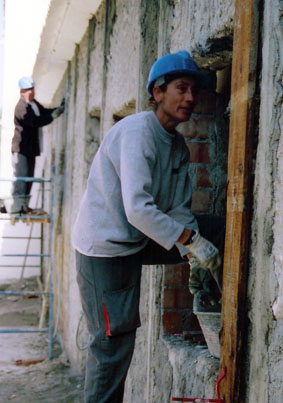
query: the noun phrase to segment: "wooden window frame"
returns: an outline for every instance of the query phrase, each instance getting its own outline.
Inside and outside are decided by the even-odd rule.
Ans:
[[[259,0],[236,0],[235,7],[232,71],[230,124],[228,162],[227,209],[225,248],[223,276],[223,296],[220,367],[226,369],[226,375],[221,384],[221,395],[227,403],[244,402],[244,389],[245,383],[243,378],[244,370],[244,343],[247,333],[247,307],[246,303],[247,285],[247,278],[249,259],[250,227],[253,189],[252,166],[253,139],[255,131],[253,104],[255,100],[257,75],[257,55],[259,31]]]

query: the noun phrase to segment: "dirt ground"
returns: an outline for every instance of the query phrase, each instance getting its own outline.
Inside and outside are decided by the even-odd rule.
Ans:
[[[70,402],[79,403],[83,402],[83,377],[79,377],[72,374],[70,365],[59,344],[55,339],[54,346],[54,356],[53,360],[48,360],[48,341],[46,333],[0,333],[0,403],[11,401],[15,403],[26,403],[49,402],[55,403],[64,402]],[[38,327],[41,304],[38,298],[24,298],[20,296],[14,296],[0,295],[0,328],[25,328]],[[25,280],[24,286],[26,290],[37,290],[36,280],[32,278]],[[1,282],[0,287],[1,291],[16,289],[18,283],[10,282],[5,284]]]

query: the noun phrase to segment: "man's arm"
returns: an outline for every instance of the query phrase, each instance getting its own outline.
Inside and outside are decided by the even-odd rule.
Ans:
[[[187,243],[190,239],[191,237],[194,233],[194,231],[192,230],[190,230],[186,228],[185,227],[182,233],[178,239],[177,242],[183,245]]]
[[[35,101],[39,109],[40,115],[37,117],[31,106],[26,101],[22,101],[16,106],[15,113],[15,123],[23,127],[39,128],[48,124],[53,121],[52,112],[55,109],[45,109],[42,105]]]
[[[151,135],[146,129],[143,133],[137,132],[135,128],[126,128],[121,135],[116,137],[114,141],[109,141],[107,151],[120,178],[123,205],[128,222],[134,227],[147,236],[168,250],[172,248],[184,229],[184,225],[171,218],[157,206],[154,200],[152,193],[156,155],[155,144]]]

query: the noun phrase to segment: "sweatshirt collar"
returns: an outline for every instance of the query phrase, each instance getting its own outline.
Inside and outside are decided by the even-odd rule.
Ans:
[[[162,137],[165,140],[169,143],[172,143],[176,137],[176,136],[178,133],[175,129],[174,133],[171,133],[164,129],[157,117],[154,111],[149,112],[152,114],[154,122],[155,125],[158,130],[158,132]]]

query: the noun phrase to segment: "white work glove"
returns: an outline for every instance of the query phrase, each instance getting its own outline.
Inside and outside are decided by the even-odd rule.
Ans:
[[[213,272],[219,269],[221,265],[221,258],[218,249],[210,242],[204,238],[197,232],[194,236],[193,234],[192,242],[184,246],[188,249],[188,253],[190,253],[199,260],[201,267],[211,270]]]

